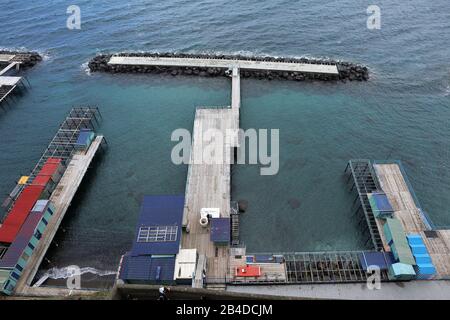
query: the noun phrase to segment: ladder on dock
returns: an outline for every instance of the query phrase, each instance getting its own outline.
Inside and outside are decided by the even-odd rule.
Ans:
[[[231,223],[231,242],[232,246],[237,246],[240,244],[239,237],[239,211],[238,204],[236,201],[232,201],[230,207],[231,213],[230,211]]]

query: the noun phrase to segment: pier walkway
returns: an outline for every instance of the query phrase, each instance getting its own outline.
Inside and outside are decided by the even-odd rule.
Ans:
[[[266,61],[244,60],[239,60],[221,59],[213,58],[209,59],[205,58],[192,58],[158,57],[143,57],[121,56],[113,56],[109,61],[109,65],[122,65],[145,66],[156,66],[179,67],[194,67],[217,68],[234,68],[256,70],[282,71],[325,74],[338,75],[339,73],[337,66],[334,64],[316,64],[300,63],[278,62]]]
[[[187,230],[183,234],[181,245],[182,249],[198,249],[198,254],[206,256],[206,275],[209,283],[216,282],[224,285],[228,273],[229,253],[229,246],[215,246],[210,239],[210,226],[204,227],[199,222],[201,217],[200,213],[202,208],[211,208],[218,209],[221,218],[230,218],[230,206],[231,196],[230,187],[232,154],[231,149],[238,144],[237,130],[239,126],[240,88],[240,77],[238,68],[234,68],[232,76],[232,106],[220,108],[198,108],[195,115],[192,145],[186,188],[185,205],[183,215],[183,227]],[[213,161],[208,160],[205,156],[209,156],[209,150],[212,146],[215,151],[213,155]],[[220,133],[221,137],[214,136],[213,140],[207,139],[210,132]]]
[[[65,172],[51,196],[50,200],[54,205],[56,210],[48,224],[37,246],[33,252],[27,265],[23,272],[21,277],[17,284],[15,291],[16,295],[26,295],[35,292],[37,288],[30,289],[30,286],[46,253],[49,248],[58,229],[93,159],[104,139],[104,136],[97,136],[86,153],[83,151],[77,151],[73,156],[67,167]]]

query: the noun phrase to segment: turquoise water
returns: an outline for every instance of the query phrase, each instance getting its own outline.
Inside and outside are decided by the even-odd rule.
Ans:
[[[343,171],[350,158],[398,159],[403,161],[412,184],[423,206],[437,225],[450,225],[449,163],[450,33],[450,6],[447,0],[413,0],[406,4],[378,1],[382,11],[382,30],[371,31],[366,28],[366,8],[372,2],[348,0],[325,4],[314,1],[228,1],[225,5],[213,0],[193,1],[180,0],[154,1],[77,1],[82,13],[82,30],[72,32],[65,27],[67,2],[58,0],[50,2],[40,0],[29,3],[14,0],[0,2],[1,48],[40,50],[46,61],[26,73],[33,86],[15,104],[0,113],[0,195],[9,192],[18,177],[32,168],[66,114],[74,105],[98,105],[104,118],[100,130],[106,136],[109,147],[90,173],[64,222],[65,233],[57,234],[57,244],[46,257],[52,262],[42,268],[61,267],[73,264],[107,270],[116,270],[120,256],[130,247],[141,198],[145,194],[184,194],[187,166],[174,166],[170,160],[171,147],[170,134],[176,128],[192,129],[195,107],[201,105],[229,105],[230,85],[229,80],[147,75],[125,75],[87,74],[86,63],[94,54],[130,50],[236,53],[328,57],[367,64],[373,73],[370,82],[338,84],[278,82],[243,80],[241,126],[245,128],[280,128],[280,170],[277,176],[260,176],[258,166],[235,166],[232,180],[233,199],[246,199],[250,205],[242,220],[242,238],[250,252],[361,249],[364,245],[356,222],[351,216],[350,208],[352,199],[345,189]]]

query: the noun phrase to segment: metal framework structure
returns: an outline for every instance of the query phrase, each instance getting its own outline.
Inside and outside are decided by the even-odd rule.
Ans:
[[[355,211],[355,216],[359,215],[362,210],[363,216],[360,221],[360,225],[363,220],[365,220],[366,224],[365,230],[368,230],[370,237],[368,237],[367,244],[371,239],[374,249],[377,251],[383,251],[383,245],[374,214],[369,203],[368,194],[374,192],[381,190],[379,183],[370,160],[350,160],[344,172],[349,175],[347,182],[348,185],[352,180],[352,184],[350,191],[356,190],[357,193],[353,202],[353,208],[359,199],[358,205]]]
[[[140,227],[138,235],[137,242],[173,242],[177,240],[178,226],[175,225],[171,226],[154,226]]]
[[[61,124],[57,132],[43,153],[36,165],[30,173],[26,186],[27,185],[31,184],[47,160],[48,159],[54,157],[62,160],[63,167],[63,171],[60,176],[64,173],[65,169],[72,158],[76,150],[76,143],[81,129],[94,129],[101,119],[101,115],[99,111],[98,107],[73,107],[65,119]],[[7,197],[2,206],[9,211],[12,204],[20,194],[25,186],[26,185],[20,186],[16,186],[14,190]],[[59,181],[54,181],[55,185]]]
[[[287,254],[284,255],[286,265],[287,283],[329,283],[352,282],[365,282],[368,277],[367,273],[362,267],[359,260],[359,255],[363,252],[355,251],[350,251],[346,252],[311,252]],[[381,276],[383,281],[387,279],[387,274],[382,272]]]

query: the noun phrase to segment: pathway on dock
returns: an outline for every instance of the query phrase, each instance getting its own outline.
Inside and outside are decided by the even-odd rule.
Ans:
[[[46,253],[49,248],[58,229],[88,169],[93,159],[104,139],[104,136],[97,136],[86,153],[83,151],[79,151],[74,154],[68,166],[56,188],[49,199],[54,205],[56,210],[49,222],[29,261],[20,278],[15,289],[16,295],[26,295],[39,289],[37,288],[30,289],[30,286]]]
[[[450,281],[440,280],[434,281],[425,281],[397,282],[381,283],[381,290],[368,290],[366,283],[350,284],[325,284],[303,285],[273,285],[267,286],[263,285],[253,286],[228,286],[227,291],[231,292],[253,294],[260,294],[289,297],[320,299],[338,299],[361,300],[437,300],[450,299]]]
[[[322,64],[278,62],[268,61],[242,60],[194,58],[159,57],[143,57],[121,56],[113,56],[108,63],[112,65],[153,66],[182,67],[226,68],[234,68],[256,70],[264,70],[277,71],[330,74],[335,75],[339,74],[336,64]]]
[[[210,239],[210,228],[201,226],[199,222],[200,218],[200,212],[202,208],[219,208],[221,217],[230,218],[230,210],[231,193],[230,189],[232,148],[238,144],[238,138],[240,98],[240,76],[238,68],[234,68],[232,75],[232,106],[220,108],[198,108],[195,115],[191,156],[189,165],[186,189],[185,204],[183,215],[183,225],[190,231],[183,233],[181,248],[186,249],[197,248],[199,255],[205,255],[207,262],[207,279],[211,282],[215,281],[224,283],[228,271],[229,255],[229,246],[215,246]],[[208,144],[205,140],[205,135],[210,129],[221,133],[223,138],[218,141],[214,141],[214,147],[222,152],[221,156],[215,163],[205,162],[204,154],[207,150]]]

